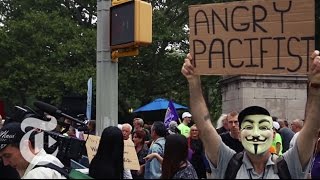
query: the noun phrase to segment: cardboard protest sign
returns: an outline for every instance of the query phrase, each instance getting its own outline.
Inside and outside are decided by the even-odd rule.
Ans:
[[[131,140],[124,140],[124,168],[126,169],[135,170],[139,170],[140,168],[140,167],[134,144]],[[99,136],[91,135],[90,135],[86,143],[86,147],[89,161],[90,163],[97,152],[99,146],[100,138]],[[88,134],[85,134],[83,139],[87,139]]]
[[[306,74],[310,69],[311,61],[309,57],[315,48],[315,4],[314,0],[279,0],[275,1],[257,0],[252,1],[239,1],[235,2],[194,5],[189,6],[190,47],[190,51],[193,57],[193,63],[196,68],[194,73],[205,75],[259,74]]]
[[[89,135],[89,137],[87,140],[88,135],[86,134],[84,134],[84,139],[87,139],[86,144],[87,153],[90,164],[92,160],[97,151],[99,145],[100,139],[100,137],[98,136],[93,135]]]
[[[134,144],[131,140],[124,140],[124,167],[127,169],[136,170],[140,170],[140,167],[137,155]]]

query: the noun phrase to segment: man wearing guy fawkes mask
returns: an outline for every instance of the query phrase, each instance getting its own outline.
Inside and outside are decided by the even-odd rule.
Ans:
[[[305,123],[294,146],[283,154],[283,159],[278,162],[272,162],[272,156],[269,150],[271,146],[273,137],[273,126],[272,119],[268,111],[262,107],[254,106],[248,107],[241,111],[238,117],[240,125],[240,137],[245,150],[241,158],[237,158],[238,154],[223,143],[220,137],[211,123],[210,115],[204,98],[202,92],[200,75],[196,75],[192,60],[192,55],[188,54],[181,69],[181,71],[188,81],[190,97],[190,107],[193,118],[200,132],[200,137],[204,145],[207,158],[211,167],[213,178],[221,179],[230,177],[231,172],[235,172],[232,178],[241,179],[277,179],[281,178],[304,179],[310,167],[311,158],[313,153],[313,148],[318,138],[318,132],[320,128],[320,123],[319,119],[320,115],[320,52],[316,50],[310,57],[311,65],[308,76],[309,82],[307,96],[307,101],[305,111]],[[232,162],[237,162],[237,170],[233,171],[235,166],[228,166]],[[278,168],[280,164],[283,168]]]
[[[238,118],[240,126],[240,131],[241,141],[244,147],[249,154],[255,155],[259,155],[268,152],[268,151],[272,144],[273,138],[273,121],[268,111],[261,107],[257,106],[252,106],[245,109],[240,113]]]

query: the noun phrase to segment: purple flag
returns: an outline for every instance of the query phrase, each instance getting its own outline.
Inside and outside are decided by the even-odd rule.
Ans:
[[[169,123],[174,120],[175,121],[177,121],[179,118],[178,114],[176,110],[172,101],[170,99],[169,102],[167,110],[165,116],[164,123],[167,128],[169,127]]]

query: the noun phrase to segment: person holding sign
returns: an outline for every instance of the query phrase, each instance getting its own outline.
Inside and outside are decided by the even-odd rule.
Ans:
[[[273,134],[272,123],[272,118],[269,113],[265,108],[257,106],[251,106],[246,108],[240,112],[238,117],[240,130],[240,138],[245,150],[242,155],[237,154],[223,143],[220,137],[211,123],[210,116],[202,93],[200,76],[194,73],[194,67],[192,64],[192,56],[188,54],[182,67],[181,71],[188,81],[190,94],[190,105],[194,120],[198,128],[201,132],[200,136],[203,141],[212,171],[213,176],[220,179],[224,178],[269,179],[289,178],[298,179],[303,179],[308,171],[313,151],[310,147],[314,147],[318,137],[318,131],[320,127],[320,58],[319,51],[314,51],[310,59],[312,62],[308,75],[309,81],[307,102],[305,112],[305,123],[296,142],[293,147],[283,154],[283,159],[276,162],[271,161],[271,153],[268,151],[271,146]],[[236,164],[231,167],[230,164]]]

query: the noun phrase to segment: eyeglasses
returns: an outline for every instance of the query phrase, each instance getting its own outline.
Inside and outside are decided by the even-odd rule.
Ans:
[[[190,131],[199,131],[194,129],[193,129]]]

